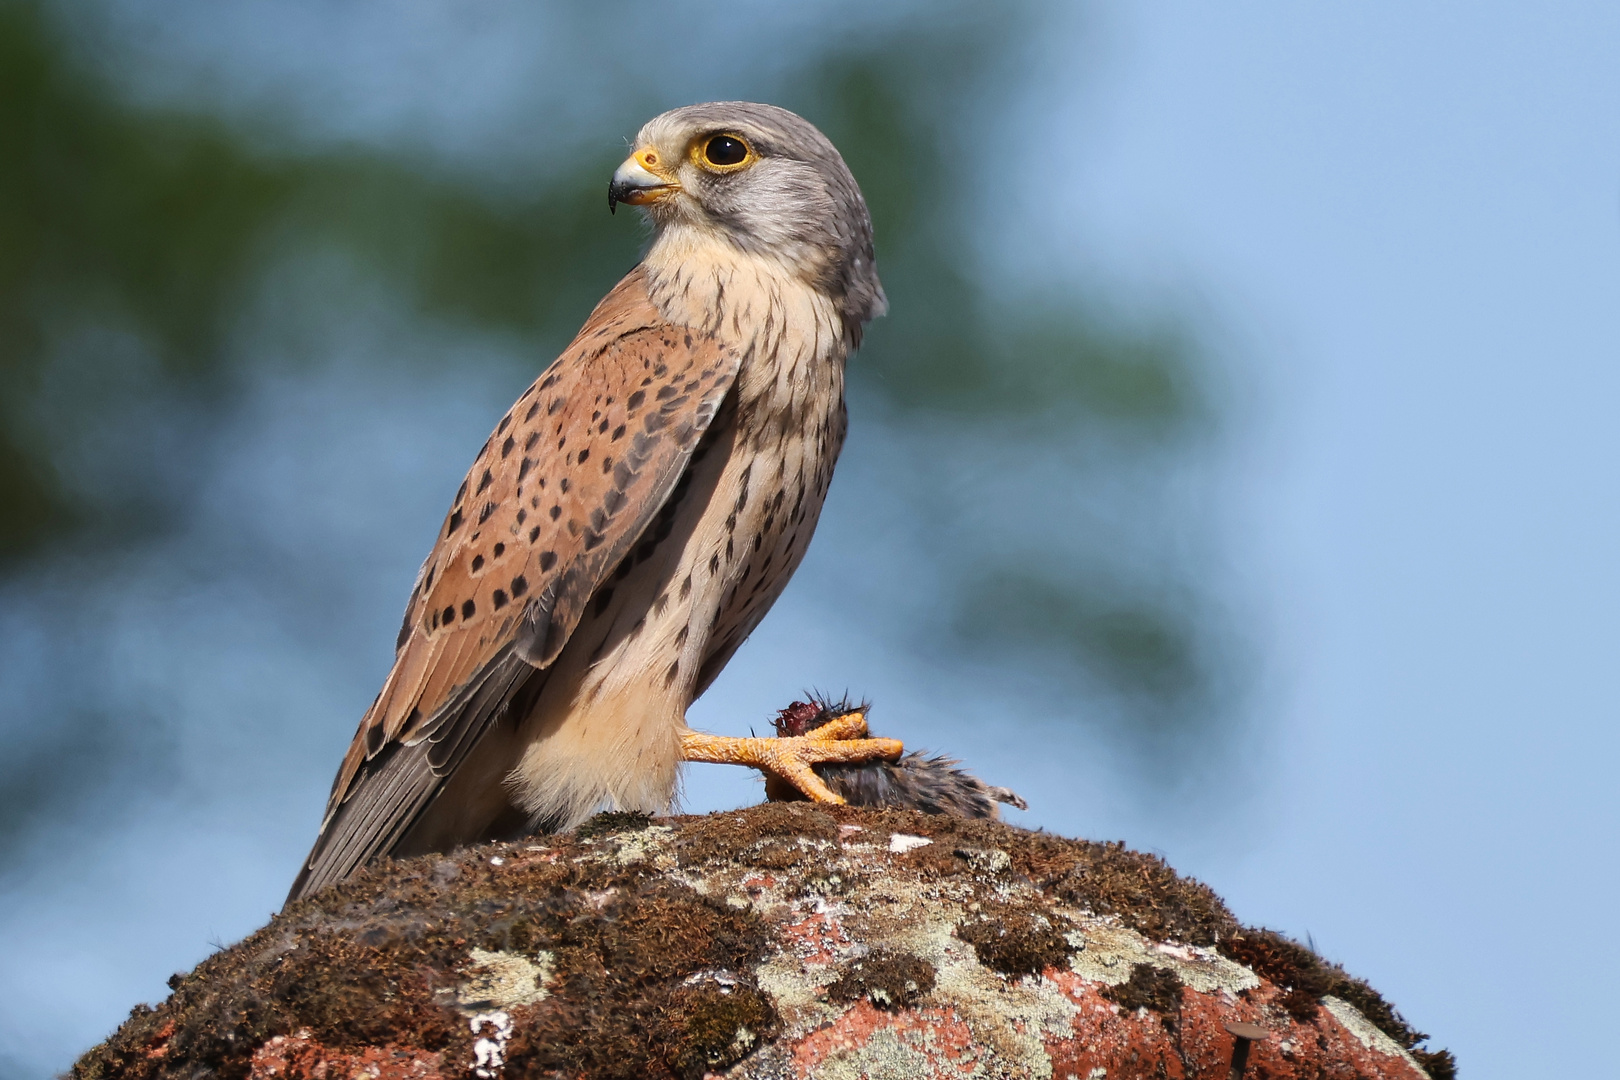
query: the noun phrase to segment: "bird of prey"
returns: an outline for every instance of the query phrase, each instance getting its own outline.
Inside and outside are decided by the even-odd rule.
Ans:
[[[572,343],[500,419],[461,486],[410,595],[391,670],[338,770],[321,830],[288,898],[302,897],[374,860],[571,827],[603,807],[660,813],[675,797],[680,761],[730,762],[757,767],[819,801],[842,802],[812,770],[815,764],[897,759],[904,749],[896,740],[869,738],[860,712],[789,738],[725,738],[691,731],[684,716],[771,607],[802,558],[816,525],[845,433],[844,368],[867,323],[886,309],[865,200],[838,151],[818,129],[794,113],[764,104],[725,101],[674,109],[647,122],[609,184],[609,203],[641,207],[655,230],[644,259],[599,303]]]

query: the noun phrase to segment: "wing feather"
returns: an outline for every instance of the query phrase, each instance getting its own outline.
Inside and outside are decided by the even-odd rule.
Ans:
[[[435,797],[448,777],[518,694],[537,691],[535,678],[556,659],[581,618],[589,598],[625,557],[674,489],[745,359],[709,333],[666,323],[649,299],[638,267],[601,302],[572,344],[503,417],[472,466],[418,575],[400,632],[395,662],[378,697],[363,719],[335,780],[322,830],[291,894],[294,899],[392,850]]]

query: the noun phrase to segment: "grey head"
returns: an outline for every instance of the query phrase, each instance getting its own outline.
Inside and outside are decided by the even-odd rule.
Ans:
[[[784,108],[752,102],[712,102],[674,109],[647,121],[636,137],[632,154],[615,173],[609,188],[610,209],[620,202],[640,206],[659,231],[679,226],[721,236],[743,251],[777,258],[837,303],[846,318],[857,327],[886,311],[886,300],[876,271],[871,222],[861,191],[837,149],[814,125]]]

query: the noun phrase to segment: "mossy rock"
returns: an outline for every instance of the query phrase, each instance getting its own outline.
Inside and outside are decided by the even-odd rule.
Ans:
[[[76,1079],[319,1075],[642,1078],[1093,1074],[1222,1076],[1235,1044],[1225,1023],[1258,1023],[1271,1033],[1248,1056],[1256,1076],[1452,1077],[1451,1055],[1419,1049],[1422,1039],[1370,988],[1281,935],[1243,928],[1210,889],[1123,845],[1068,840],[995,822],[800,804],[771,804],[701,817],[600,816],[577,832],[381,864],[286,909],[260,931],[171,981],[172,995],[157,1007],[138,1006],[120,1030],[73,1066]]]

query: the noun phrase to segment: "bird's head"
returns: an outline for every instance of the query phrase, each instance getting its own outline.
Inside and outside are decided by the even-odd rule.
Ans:
[[[609,186],[609,209],[622,202],[641,207],[661,235],[673,229],[722,240],[745,252],[774,259],[839,303],[846,316],[860,324],[883,313],[887,304],[876,272],[870,217],[858,186],[836,148],[816,127],[795,114],[775,106],[745,102],[716,102],[678,108],[651,119],[637,134],[631,156],[615,171]]]

